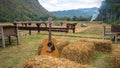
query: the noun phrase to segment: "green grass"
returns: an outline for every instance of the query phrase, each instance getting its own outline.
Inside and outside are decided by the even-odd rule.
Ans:
[[[16,42],[12,43],[11,45],[7,44],[7,46],[4,50],[1,46],[0,49],[0,68],[21,68],[21,67],[25,62],[26,61],[31,57],[37,55],[37,50],[39,46],[43,41],[46,38],[48,38],[48,32],[44,31],[46,32],[42,32],[42,30],[40,34],[35,33],[37,32],[35,31],[36,32],[32,32],[32,35],[20,36],[20,45],[16,45]],[[59,32],[52,32],[52,37],[53,37],[57,40],[61,39],[71,41],[69,42],[74,42],[76,40],[80,38],[96,38],[100,39],[102,38],[101,35],[101,27],[104,25],[108,26],[109,28],[109,25],[105,24],[104,24],[100,25],[102,24],[93,23],[89,23],[87,22],[86,24],[88,25],[89,29],[79,32],[73,33],[70,31],[69,33]],[[98,64],[96,64],[101,62],[103,63],[107,63],[108,64],[103,64],[104,66],[103,68],[105,68],[106,65],[107,67],[111,61],[108,59],[110,59],[109,56],[110,56],[109,54],[105,54],[100,52],[96,52],[96,53],[93,57],[91,65],[95,66],[96,68],[100,68]],[[78,22],[77,27],[76,25],[77,29],[83,29],[81,28],[80,28],[80,24],[83,23],[84,23],[86,22]],[[28,31],[20,31],[20,34],[24,34],[29,32]],[[106,37],[107,39],[109,38],[107,37]],[[67,22],[66,20],[65,22]],[[101,61],[105,61],[103,62]],[[108,30],[109,32],[109,29]]]
[[[93,62],[98,60],[99,58],[100,60],[100,56],[101,57],[105,54],[101,52],[96,52],[96,53],[93,57],[93,59],[92,57]]]
[[[20,39],[20,45],[13,45],[17,43],[13,43],[11,47],[11,45],[9,45],[4,49],[0,48],[1,49],[0,54],[1,55],[3,56],[0,56],[0,61],[1,59],[0,63],[0,66],[3,68],[7,68],[11,66],[13,67],[11,68],[18,68],[20,64],[22,67],[22,65],[25,61],[26,60],[32,56],[35,56],[37,53],[37,49],[39,45],[42,41],[42,39],[45,37],[42,35],[33,35],[29,36],[22,36]]]
[[[20,58],[16,58],[12,60],[14,65],[19,64],[20,60],[19,62]]]
[[[111,68],[111,61],[110,54],[108,53],[96,52],[97,53],[93,56],[92,61],[90,64],[95,67],[98,68]]]

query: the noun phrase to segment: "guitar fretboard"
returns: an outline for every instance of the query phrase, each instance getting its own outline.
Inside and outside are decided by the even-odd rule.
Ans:
[[[51,42],[51,30],[52,18],[48,18],[49,26],[49,40],[47,41]]]

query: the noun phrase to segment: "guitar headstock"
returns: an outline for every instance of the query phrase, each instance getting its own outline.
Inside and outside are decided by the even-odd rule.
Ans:
[[[52,24],[52,17],[49,17],[48,20],[49,23]]]

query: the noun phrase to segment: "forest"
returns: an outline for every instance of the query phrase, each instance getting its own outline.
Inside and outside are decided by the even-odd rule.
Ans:
[[[24,21],[31,20],[29,21],[40,20],[46,20],[48,17],[49,16],[51,15],[46,9],[42,7],[38,1],[39,0],[0,0],[0,22],[7,22],[20,21]]]
[[[99,10],[100,12],[99,17],[98,15],[98,20],[101,20],[109,24],[116,25],[120,25],[119,21],[120,23],[120,0],[106,0],[102,2],[102,5]]]

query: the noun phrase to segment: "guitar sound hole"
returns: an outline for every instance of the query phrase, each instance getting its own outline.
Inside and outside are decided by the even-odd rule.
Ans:
[[[50,46],[55,45],[51,42],[49,42],[48,45],[48,47],[52,47]]]
[[[50,49],[49,51],[46,52],[52,53],[55,49],[54,44],[50,42],[49,41],[48,46]]]

